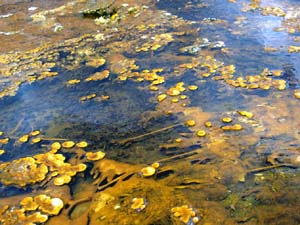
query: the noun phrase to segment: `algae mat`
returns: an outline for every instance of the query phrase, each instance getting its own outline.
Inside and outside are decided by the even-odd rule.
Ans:
[[[220,0],[190,1],[163,0],[157,1],[85,1],[35,1],[1,1],[0,6],[0,216],[0,224],[79,224],[189,224],[299,224],[300,157],[299,80],[300,28],[299,2],[295,1]]]

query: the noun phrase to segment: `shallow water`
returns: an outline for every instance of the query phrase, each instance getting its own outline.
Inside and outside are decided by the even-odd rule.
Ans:
[[[299,224],[300,147],[299,112],[299,49],[291,53],[291,46],[299,46],[299,3],[295,1],[242,1],[232,2],[219,0],[193,1],[188,2],[171,0],[153,2],[117,1],[111,7],[109,1],[18,1],[0,2],[0,73],[0,132],[0,149],[6,150],[0,157],[0,224],[32,223],[59,224],[63,221],[70,224]],[[65,206],[56,214],[46,210],[36,199],[39,194],[46,194],[52,198],[60,198]],[[118,13],[98,20],[83,17],[82,10],[100,8],[109,11],[115,6]],[[88,147],[64,147],[58,151],[51,147],[54,142],[63,143],[67,141],[87,141]],[[20,201],[26,197],[33,197],[40,206],[30,210]],[[89,153],[100,151],[105,153],[105,159],[89,159]],[[68,172],[70,165],[76,165],[86,164],[85,171]],[[47,215],[47,222],[31,217],[36,211]],[[57,178],[69,175],[70,181],[57,185]],[[146,176],[143,171],[149,165],[156,173]],[[33,143],[36,137],[31,131],[40,131],[37,137],[42,139]],[[145,201],[139,206],[134,206],[137,198]],[[28,140],[22,141],[23,135],[28,135]],[[158,162],[160,167],[153,166],[153,162]],[[97,74],[96,80],[90,79]],[[33,164],[28,163],[31,157]]]

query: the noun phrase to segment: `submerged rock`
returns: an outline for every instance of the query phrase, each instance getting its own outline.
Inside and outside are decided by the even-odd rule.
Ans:
[[[217,50],[225,47],[225,43],[223,41],[219,41],[211,42],[206,38],[204,38],[200,40],[199,43],[194,43],[196,44],[188,46],[181,48],[180,47],[180,52],[186,54],[196,55],[203,49]]]
[[[86,18],[90,18],[94,19],[102,17],[105,18],[109,18],[113,15],[117,13],[118,9],[115,7],[110,8],[111,6],[110,4],[109,6],[96,9],[89,9],[82,12],[83,17]]]

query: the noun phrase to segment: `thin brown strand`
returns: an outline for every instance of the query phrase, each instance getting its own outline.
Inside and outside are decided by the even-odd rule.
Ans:
[[[137,141],[138,140],[146,137],[149,136],[165,131],[179,126],[183,124],[180,123],[178,124],[172,125],[167,127],[161,128],[157,130],[149,132],[149,133],[144,134],[134,137],[129,138],[119,141],[116,142],[119,144],[124,145],[128,143],[129,142]]]

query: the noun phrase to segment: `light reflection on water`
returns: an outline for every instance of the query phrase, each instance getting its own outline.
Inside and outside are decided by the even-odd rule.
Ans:
[[[276,32],[272,29],[282,27],[283,18],[272,16],[266,16],[260,15],[259,11],[255,12],[241,12],[241,8],[248,2],[230,4],[226,1],[214,0],[216,1],[192,1],[190,8],[184,7],[184,2],[168,1],[159,1],[158,7],[171,12],[184,18],[198,23],[206,18],[224,19],[228,23],[224,25],[206,25],[201,22],[199,36],[207,38],[213,41],[220,40],[224,40],[228,48],[233,49],[235,54],[228,58],[221,58],[226,62],[230,62],[235,64],[239,68],[239,72],[244,75],[254,70],[261,70],[266,67],[271,68],[277,68],[282,69],[285,64],[290,64],[296,69],[295,73],[298,79],[300,68],[296,62],[299,56],[287,53],[288,46],[293,45],[297,45],[286,31]],[[288,8],[288,3],[279,1],[269,1],[261,5],[276,5],[277,7]],[[275,47],[280,51],[273,53],[269,53],[262,51],[265,46]],[[241,16],[245,17],[246,20],[240,24],[235,24],[234,21]],[[207,7],[199,8],[195,5],[202,3],[207,4]],[[240,31],[240,34],[233,35],[227,30],[234,31]]]

